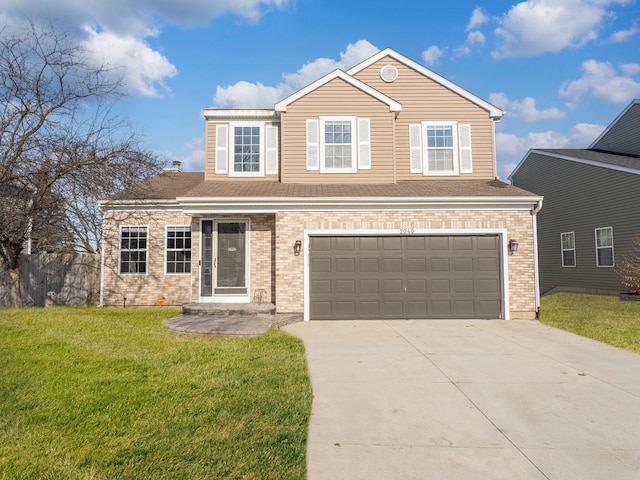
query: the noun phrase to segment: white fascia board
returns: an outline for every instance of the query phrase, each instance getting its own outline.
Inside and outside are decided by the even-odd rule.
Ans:
[[[164,210],[169,211],[178,211],[181,209],[181,205],[175,200],[100,200],[98,203],[100,210],[104,212],[109,211],[160,211]]]
[[[327,83],[335,78],[339,78],[370,95],[389,106],[390,111],[394,112],[398,112],[402,110],[401,104],[361,81],[349,75],[341,70],[337,69],[328,74],[277,103],[275,107],[276,112],[286,112],[287,106],[297,100]]]
[[[375,63],[387,55],[417,71],[425,76],[442,85],[484,109],[488,111],[491,118],[498,120],[506,113],[503,110],[477,96],[439,75],[416,62],[390,48],[386,48],[347,71],[348,75],[353,75]]]
[[[264,198],[177,198],[184,214],[196,214],[229,212],[240,213],[275,213],[281,211],[323,211],[327,210],[342,211],[385,210],[454,210],[458,209],[479,210],[493,209],[498,210],[531,210],[542,202],[542,197],[535,196],[525,197],[433,197],[426,199],[422,197],[415,197],[391,198],[387,197],[375,198],[355,198],[351,197],[315,198],[304,197],[298,198],[276,198],[272,197]]]
[[[208,108],[203,110],[203,115],[206,120],[228,121],[230,120],[247,119],[264,120],[279,121],[280,119],[277,112],[272,109],[222,109]]]

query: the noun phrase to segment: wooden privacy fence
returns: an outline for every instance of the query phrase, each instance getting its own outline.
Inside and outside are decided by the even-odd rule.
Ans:
[[[39,307],[52,305],[85,306],[97,305],[99,301],[100,271],[100,256],[96,254],[89,254],[74,253],[70,254],[39,254],[23,255],[20,262],[20,277],[22,301],[25,307]],[[7,271],[0,267],[0,306],[8,306],[9,276]]]

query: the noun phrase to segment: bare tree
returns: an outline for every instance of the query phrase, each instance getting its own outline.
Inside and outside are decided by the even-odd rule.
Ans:
[[[18,33],[3,29],[0,35],[0,264],[9,270],[11,304],[20,307],[19,258],[32,237],[48,248],[75,248],[96,253],[101,236],[99,214],[94,201],[140,181],[159,171],[159,159],[141,149],[138,134],[113,114],[112,107],[121,97],[121,82],[114,74],[114,69],[104,64],[98,65],[88,61],[87,51],[53,24],[44,28],[33,25]],[[44,233],[56,224],[58,228],[58,246],[54,235]]]

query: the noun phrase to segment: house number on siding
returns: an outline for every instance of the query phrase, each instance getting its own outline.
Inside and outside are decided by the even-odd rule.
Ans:
[[[415,233],[415,229],[413,228],[401,228],[400,230],[400,234],[405,235],[409,234],[413,234]]]

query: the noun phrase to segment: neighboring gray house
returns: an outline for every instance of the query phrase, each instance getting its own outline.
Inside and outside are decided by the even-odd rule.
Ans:
[[[544,207],[538,215],[538,239],[540,291],[544,293],[554,289],[573,291],[591,291],[597,293],[613,293],[623,291],[613,267],[629,249],[633,238],[640,234],[640,100],[635,99],[587,149],[534,149],[529,151],[510,177],[513,185],[544,196]]]

